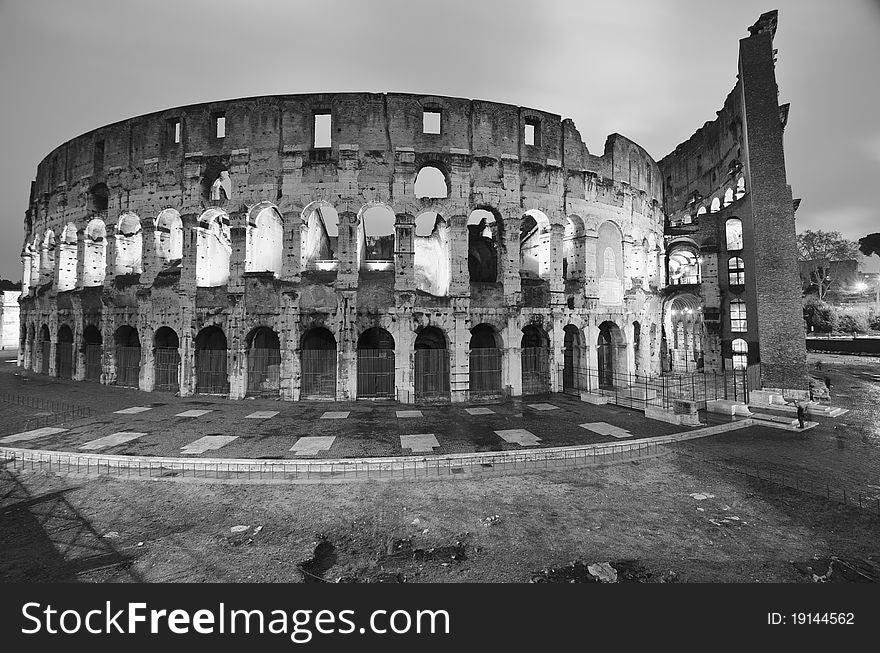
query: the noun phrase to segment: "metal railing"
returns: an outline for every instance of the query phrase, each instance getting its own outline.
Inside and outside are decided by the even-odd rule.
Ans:
[[[100,381],[102,372],[102,344],[86,344],[84,348],[84,352],[85,374],[84,379],[88,381]]]
[[[66,402],[27,395],[21,395],[3,392],[0,396],[0,402],[30,408],[35,410],[48,411],[47,415],[32,416],[18,420],[6,421],[0,426],[0,433],[9,434],[22,432],[59,423],[71,419],[92,417],[92,409],[86,406],[82,406]]]
[[[335,398],[336,394],[337,372],[337,349],[305,349],[300,351],[301,371],[301,398]]]
[[[550,379],[549,348],[543,347],[523,347],[521,351],[521,367],[522,395],[529,395],[548,394],[550,390]]]
[[[357,397],[362,398],[393,398],[395,394],[395,353],[393,349],[357,349]]]
[[[177,348],[155,347],[154,352],[154,390],[174,392],[179,391],[179,375],[180,355]]]
[[[482,348],[469,350],[469,390],[471,395],[495,395],[503,392],[502,377],[502,366],[503,350],[496,348]]]
[[[138,388],[139,384],[139,380],[141,357],[141,348],[128,346],[117,345],[115,349],[116,379],[115,384],[118,386]]]
[[[696,372],[688,374],[648,375],[615,372],[606,369],[596,370],[585,367],[575,368],[561,366],[558,372],[565,381],[564,391],[571,394],[592,393],[606,395],[614,404],[641,409],[648,405],[666,409],[674,409],[676,401],[696,402],[698,409],[705,409],[707,400],[724,399],[748,403],[749,391],[749,375],[747,370],[738,370],[719,372]]]
[[[196,394],[229,395],[230,388],[227,370],[227,349],[198,349],[195,353]]]
[[[446,349],[415,349],[414,354],[414,387],[416,399],[442,399],[450,397],[450,352]]]
[[[67,379],[72,379],[74,375],[74,346],[72,342],[58,342],[56,345],[56,377]]]
[[[247,353],[247,394],[268,397],[277,397],[280,392],[280,379],[281,357],[280,349],[270,349],[250,348]]]

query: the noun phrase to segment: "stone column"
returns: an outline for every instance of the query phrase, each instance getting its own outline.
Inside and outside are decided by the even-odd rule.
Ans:
[[[338,352],[337,367],[338,368],[336,400],[347,400],[356,398],[357,361],[356,342],[357,335],[355,325],[357,306],[357,295],[356,290],[345,290],[337,293],[338,298],[337,319],[339,326],[339,339],[337,345]]]
[[[452,297],[470,297],[470,284],[468,264],[468,244],[467,215],[455,215],[450,218],[449,239],[451,263],[451,278],[449,294]]]
[[[396,214],[395,229],[396,233],[395,244],[395,292],[415,292],[414,247],[414,216],[402,213]]]
[[[469,343],[470,333],[467,326],[470,304],[469,298],[452,298],[453,322],[449,335],[450,353],[450,374],[451,402],[464,402],[469,400]]]
[[[239,215],[229,216],[232,224],[230,230],[232,251],[231,252],[229,266],[229,276],[227,284],[227,291],[230,293],[244,293],[244,279],[243,275],[246,268],[246,228],[241,220]]]
[[[145,287],[150,287],[155,279],[160,269],[160,263],[157,251],[156,244],[155,226],[153,218],[148,218],[142,221],[142,253],[141,257],[142,271],[140,278],[140,284]]]
[[[283,214],[284,243],[283,254],[283,267],[281,277],[284,281],[300,282],[301,270],[302,219],[301,212],[291,210]]]
[[[234,318],[240,316],[236,315],[228,324],[227,333],[228,348],[227,353],[227,372],[229,379],[229,399],[239,400],[245,398],[247,385],[247,348],[244,336],[241,332],[240,321]],[[237,314],[239,309],[235,309]]]
[[[339,215],[338,255],[339,261],[335,287],[337,291],[341,290],[356,289],[358,284],[357,219],[356,212],[345,211]]]
[[[522,333],[518,316],[508,316],[507,337],[508,346],[503,355],[503,382],[505,386],[509,386],[511,390],[511,396],[522,396],[521,338]]]
[[[179,292],[191,298],[195,298],[196,280],[197,248],[198,238],[197,228],[198,220],[198,214],[194,213],[181,214],[183,227],[182,236],[182,251],[181,274],[179,284]]]
[[[116,232],[116,225],[106,225],[105,272],[103,285],[105,289],[109,289],[113,287],[116,275],[115,269],[117,249]]]
[[[520,253],[520,239],[521,217],[518,213],[509,212],[504,218],[503,246],[499,252],[499,264],[505,301],[508,306],[514,306],[520,304],[521,290],[520,265],[519,257]]]
[[[85,258],[86,236],[84,228],[77,231],[77,255],[76,278],[76,283],[75,288],[80,291],[84,286],[84,274]]]

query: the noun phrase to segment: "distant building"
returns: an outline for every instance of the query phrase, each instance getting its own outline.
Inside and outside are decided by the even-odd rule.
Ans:
[[[0,346],[4,350],[17,348],[19,343],[19,298],[21,294],[21,290],[14,290],[2,289],[0,293],[2,293],[2,303],[0,303]]]

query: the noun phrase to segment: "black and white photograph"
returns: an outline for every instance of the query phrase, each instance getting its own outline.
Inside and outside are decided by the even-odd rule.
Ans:
[[[880,2],[635,0],[179,0],[0,0],[0,569],[5,637],[67,647],[82,637],[113,644],[236,640],[241,645],[398,646],[469,645],[464,632],[482,621],[498,646],[513,647],[556,618],[567,634],[601,631],[604,615],[635,631],[643,613],[674,627],[677,596],[696,612],[731,599],[729,628],[807,636],[877,627],[860,590],[880,577]]]

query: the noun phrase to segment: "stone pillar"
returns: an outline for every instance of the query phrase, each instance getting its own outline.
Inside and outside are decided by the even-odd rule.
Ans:
[[[511,315],[508,319],[507,333],[508,337],[508,345],[503,355],[504,359],[503,364],[503,384],[510,387],[511,392],[511,396],[522,396],[521,343],[522,333],[518,317]],[[517,241],[518,239],[519,228],[517,225]]]
[[[231,251],[229,267],[229,276],[227,284],[227,291],[230,293],[244,293],[244,279],[243,275],[246,268],[246,229],[243,222],[238,215],[230,216],[232,225],[230,229],[232,250]]]
[[[337,318],[339,326],[339,337],[337,345],[338,352],[337,367],[338,368],[336,400],[350,400],[356,397],[357,362],[356,341],[357,337],[355,324],[357,309],[357,295],[356,290],[346,290],[338,293],[338,299]]]
[[[450,350],[450,376],[451,402],[464,402],[469,400],[469,343],[470,333],[467,327],[470,304],[469,298],[452,298],[453,319],[452,328],[448,334]]]
[[[622,243],[623,261],[622,270],[623,268],[623,287],[624,291],[631,289],[633,287],[632,280],[633,268],[632,264],[633,260],[633,243],[631,238],[625,238]]]
[[[549,241],[547,249],[549,254],[548,269],[548,274],[549,286],[551,294],[551,306],[556,307],[560,307],[565,305],[565,285],[563,273],[563,253],[564,225],[553,223],[550,231],[547,235]]]
[[[339,264],[335,286],[337,291],[357,288],[358,281],[357,218],[356,212],[344,211],[339,216],[338,254]]]
[[[229,379],[229,399],[239,400],[245,398],[247,386],[247,346],[240,327],[240,320],[234,319],[228,324],[227,335],[227,372]]]
[[[104,288],[108,289],[112,288],[114,283],[116,274],[115,269],[117,249],[116,232],[116,225],[106,225],[105,272],[103,284]]]
[[[181,214],[183,227],[182,238],[182,251],[181,274],[179,284],[179,292],[188,297],[194,298],[196,286],[196,268],[198,235],[197,231],[198,217],[196,213]]]
[[[564,364],[564,339],[565,337],[564,328],[567,323],[564,315],[560,315],[552,311],[549,317],[550,359],[549,363],[550,367],[550,372],[551,392],[562,392],[562,376],[561,372]]]
[[[77,231],[77,255],[76,278],[76,283],[75,288],[80,291],[84,286],[84,272],[85,260],[86,236],[84,228]]]
[[[179,336],[180,367],[179,380],[180,387],[179,394],[182,397],[193,396],[195,387],[194,360],[194,340],[191,325],[191,311],[185,311],[185,314],[190,312],[189,319],[182,320],[182,327]]]
[[[392,329],[392,335],[395,339],[395,384],[397,391],[397,398],[399,402],[409,404],[414,403],[414,381],[413,377],[414,363],[414,352],[413,348],[415,336],[412,330],[412,323],[409,319],[405,320],[398,320],[394,323],[397,327],[396,331]]]
[[[507,306],[514,306],[520,304],[521,288],[519,251],[520,241],[521,216],[517,213],[510,213],[504,217],[504,233],[503,244],[499,252],[499,264],[505,299]]]
[[[85,346],[83,340],[84,323],[81,302],[78,296],[72,299],[74,324],[73,343],[73,380],[80,381],[85,380]],[[78,274],[77,278],[80,278]]]
[[[283,254],[283,267],[281,277],[284,281],[300,282],[301,267],[302,223],[301,212],[291,210],[283,214],[284,243]]]
[[[451,263],[451,277],[449,293],[450,297],[470,297],[470,283],[468,263],[468,244],[467,215],[455,215],[450,218],[449,238]]]
[[[156,236],[154,218],[148,218],[142,221],[142,250],[141,258],[142,270],[140,277],[140,285],[147,287],[151,286],[161,268],[156,245]]]
[[[395,229],[396,233],[395,242],[395,291],[402,292],[414,292],[416,287],[414,264],[414,216],[402,213],[396,214]]]

